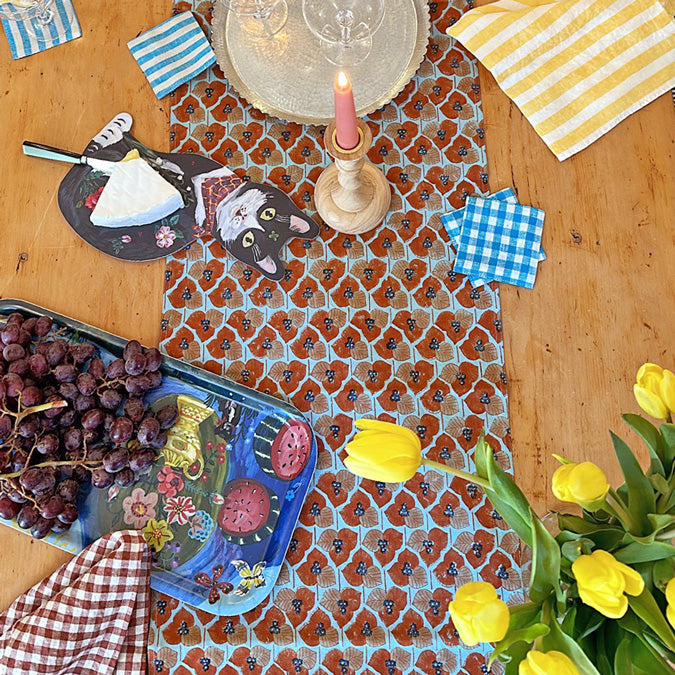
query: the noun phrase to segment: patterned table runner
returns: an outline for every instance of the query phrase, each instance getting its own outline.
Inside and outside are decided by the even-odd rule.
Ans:
[[[289,401],[306,415],[316,433],[320,447],[315,489],[308,496],[278,584],[266,602],[241,617],[217,618],[155,593],[149,664],[151,673],[210,673],[430,674],[487,673],[486,653],[462,646],[449,620],[447,605],[458,583],[483,578],[501,588],[507,601],[520,591],[517,540],[475,486],[430,472],[420,473],[404,486],[360,481],[346,471],[340,457],[357,416],[375,416],[414,428],[432,458],[471,471],[471,450],[484,426],[502,467],[510,468],[509,438],[498,288],[473,289],[465,276],[452,273],[453,253],[440,224],[439,214],[462,206],[466,195],[488,191],[476,63],[443,33],[467,8],[460,1],[429,3],[433,27],[426,58],[415,78],[392,103],[369,117],[375,139],[369,155],[394,187],[392,209],[384,225],[363,236],[346,236],[325,228],[314,242],[294,241],[283,253],[289,272],[282,282],[271,282],[232,259],[212,240],[200,241],[167,261],[162,333],[165,352]],[[218,67],[179,89],[172,98],[172,149],[207,154],[255,182],[269,181],[287,192],[307,213],[314,214],[313,185],[327,162],[320,129],[279,122],[250,107],[229,88]],[[203,18],[210,4],[178,2],[177,11],[192,9]]]

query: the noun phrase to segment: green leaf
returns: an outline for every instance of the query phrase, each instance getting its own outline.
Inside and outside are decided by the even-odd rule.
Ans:
[[[505,664],[504,671],[504,675],[518,675],[520,662],[525,658],[528,651],[530,651],[530,644],[521,641],[514,643],[511,647],[500,654],[499,659],[501,662]]]
[[[558,514],[558,523],[561,531],[567,530],[579,534],[587,535],[602,529],[606,528],[606,524],[597,524],[589,523],[586,519],[570,514]]]
[[[660,429],[664,442],[664,463],[667,468],[671,466],[675,457],[675,424],[669,423],[661,424]]]
[[[627,491],[629,512],[641,531],[634,534],[645,535],[649,532],[649,523],[646,517],[647,513],[654,513],[656,509],[654,492],[650,482],[643,472],[634,454],[627,444],[612,432],[610,431],[615,452],[625,479],[625,484]]]
[[[517,642],[523,642],[531,644],[538,638],[549,633],[550,630],[548,626],[542,623],[536,623],[521,629],[513,631],[509,630],[505,638],[496,644],[489,661],[490,666],[496,657],[497,659],[500,654],[508,649]]]
[[[581,555],[589,555],[592,551],[595,545],[594,541],[588,538],[583,537],[576,540],[563,543],[560,548],[562,556],[563,556],[572,563]]]
[[[644,544],[634,541],[612,552],[614,556],[618,561],[628,565],[644,562],[651,562],[675,556],[675,546],[666,542],[656,541],[650,544]]]
[[[648,625],[662,642],[666,648],[675,652],[675,634],[666,620],[662,612],[652,595],[646,587],[639,596],[628,596],[629,606],[634,613]]]
[[[657,473],[665,477],[666,474],[663,463],[665,452],[665,447],[663,439],[657,428],[641,416],[633,414],[623,414],[623,419],[644,441],[648,449],[651,461],[651,469],[652,473]]]
[[[675,515],[659,514],[653,514],[651,513],[646,515],[654,530],[654,534],[658,534],[658,533],[675,526]]]
[[[624,638],[617,648],[614,660],[614,669],[616,675],[636,675],[632,664],[631,641],[629,638]]]
[[[653,564],[652,571],[652,580],[654,586],[663,592],[667,583],[675,576],[675,558],[671,557],[657,561]]]
[[[474,461],[476,469],[476,472],[481,478],[486,479],[488,478],[487,465],[487,460],[488,456],[493,457],[494,455],[492,449],[486,441],[484,431],[482,431],[480,435],[474,451]]]
[[[580,675],[600,675],[598,670],[575,640],[562,631],[555,620],[551,622],[549,633],[541,638],[542,651],[546,651],[557,650],[567,655],[574,663]]]
[[[641,669],[651,675],[673,675],[675,672],[665,661],[663,657],[650,645],[642,639],[632,640],[632,660],[636,667]]]
[[[655,491],[662,495],[669,495],[671,489],[669,483],[663,475],[656,473],[649,476],[650,483],[651,483]]]
[[[525,627],[538,619],[541,612],[541,606],[542,605],[531,602],[512,606],[509,607],[510,616],[509,631],[517,630]]]
[[[559,546],[554,537],[550,534],[541,521],[535,514],[531,512],[531,525],[534,536],[532,548],[533,552],[532,573],[530,582],[529,595],[534,602],[541,602],[554,591],[558,599],[562,600],[562,592],[560,586],[560,569],[561,555]]]

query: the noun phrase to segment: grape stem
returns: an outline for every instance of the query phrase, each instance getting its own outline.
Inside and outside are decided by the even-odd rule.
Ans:
[[[92,470],[99,467],[103,464],[102,460],[85,460],[75,461],[70,460],[66,461],[50,461],[36,464],[31,467],[26,466],[22,469],[11,473],[0,474],[0,480],[11,479],[19,477],[29,468],[42,468],[62,466],[82,466],[86,469]]]
[[[65,400],[58,400],[26,408],[22,410],[12,411],[3,406],[2,411],[4,413],[12,416],[16,418],[15,424],[25,417],[32,414],[37,413],[56,408],[66,407],[69,403]],[[20,395],[19,398],[19,409],[20,407]]]

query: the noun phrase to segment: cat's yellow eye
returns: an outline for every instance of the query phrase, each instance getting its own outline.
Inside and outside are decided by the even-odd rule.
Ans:
[[[242,245],[244,248],[248,248],[252,246],[255,242],[255,235],[251,232],[247,232],[242,239]]]
[[[268,207],[261,213],[260,218],[263,220],[267,221],[271,220],[275,217],[276,213],[276,209],[272,207]]]

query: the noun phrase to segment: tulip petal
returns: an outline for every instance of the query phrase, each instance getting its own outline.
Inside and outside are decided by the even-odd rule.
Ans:
[[[666,609],[666,617],[668,621],[673,628],[675,628],[675,608],[674,606],[669,604]]]
[[[622,563],[618,563],[621,567],[620,571],[624,577],[625,581],[625,593],[632,596],[638,596],[643,592],[645,585],[643,578],[639,573],[627,565]]]
[[[660,386],[660,398],[667,407],[670,413],[675,413],[675,374],[668,370],[664,370]]]
[[[353,473],[367,479],[379,482],[395,483],[407,481],[415,475],[418,467],[412,466],[401,463],[379,465],[361,461],[352,457],[347,457],[344,461],[345,466]]]
[[[355,421],[356,428],[362,430],[371,430],[392,433],[409,439],[409,441],[415,443],[421,449],[421,442],[418,436],[413,431],[406,427],[399,425],[382,421],[370,419],[360,419]]]
[[[670,580],[666,586],[665,591],[666,600],[669,605],[673,605],[675,608],[675,577]]]
[[[344,447],[349,456],[372,463],[378,463],[400,459],[407,459],[416,461],[418,466],[421,462],[421,455],[418,450],[406,442],[401,442],[400,439],[395,439],[387,443],[375,443],[368,439],[360,441],[352,441]]]
[[[641,385],[647,376],[651,375],[655,375],[660,378],[663,372],[663,368],[656,364],[650,363],[644,363],[639,369],[636,376],[636,382]]]
[[[655,419],[665,419],[668,414],[668,409],[659,396],[650,390],[639,385],[635,384],[633,388],[635,398],[638,404],[643,411]]]

